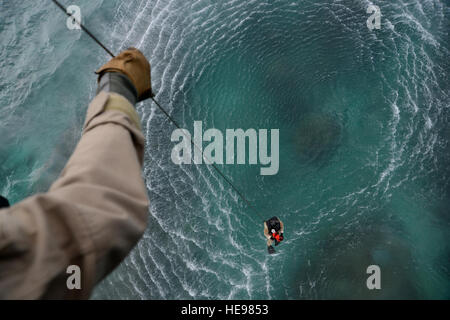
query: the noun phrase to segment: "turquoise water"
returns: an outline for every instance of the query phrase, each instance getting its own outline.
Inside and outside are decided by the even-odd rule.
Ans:
[[[93,296],[97,299],[311,299],[450,298],[450,175],[449,4],[444,1],[356,1],[265,1],[167,0],[79,1],[83,21],[114,53],[133,45],[142,50],[152,63],[153,84],[159,100],[183,126],[192,132],[194,120],[202,120],[204,129],[280,129],[280,169],[276,176],[260,176],[260,165],[223,165],[219,166],[266,218],[277,214],[286,225],[286,240],[272,257],[267,254],[260,218],[206,165],[177,166],[171,162],[173,125],[148,101],[138,105],[147,141],[144,173],[151,203],[148,230],[138,245],[120,267],[100,284]],[[1,51],[0,108],[0,191],[15,203],[36,192],[45,191],[60,172],[80,136],[85,109],[96,88],[93,71],[109,58],[87,35],[65,28],[65,18],[50,1],[15,3],[1,1],[0,14]],[[381,290],[366,289],[366,268],[375,264],[381,267]],[[371,3],[381,7],[381,30],[368,30],[366,9]]]

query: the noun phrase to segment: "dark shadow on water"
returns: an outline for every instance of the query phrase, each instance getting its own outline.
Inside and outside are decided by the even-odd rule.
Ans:
[[[310,112],[301,116],[297,123],[292,143],[294,144],[299,160],[302,164],[313,163],[316,165],[324,165],[327,161],[331,159],[335,151],[341,143],[342,131],[342,127],[338,119],[330,114],[317,112]]]
[[[300,265],[292,280],[288,294],[290,299],[416,299],[421,298],[417,289],[414,284],[416,280],[413,260],[405,240],[396,234],[397,227],[385,224],[368,223],[364,226],[354,227],[337,232],[330,232],[327,238],[319,241],[318,251],[309,253],[308,261]],[[366,273],[367,267],[371,265],[378,265],[381,270],[381,290],[369,290],[365,284],[370,275]]]

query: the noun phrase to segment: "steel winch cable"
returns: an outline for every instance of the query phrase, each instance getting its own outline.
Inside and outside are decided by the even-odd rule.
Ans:
[[[265,220],[256,209],[244,195],[231,181],[211,160],[210,162],[202,152],[203,158],[208,161],[219,175],[227,182],[243,201],[261,218],[264,223]],[[80,27],[86,33],[113,58],[116,56],[99,40],[79,21],[72,15],[71,15],[63,5],[56,0],[52,0],[66,15],[74,20]],[[150,97],[155,104],[165,115],[169,120],[174,125],[179,129],[182,129],[175,119],[164,109],[154,97]],[[196,144],[192,138],[185,136],[190,139],[192,145],[199,150],[202,151],[200,147],[196,145]]]

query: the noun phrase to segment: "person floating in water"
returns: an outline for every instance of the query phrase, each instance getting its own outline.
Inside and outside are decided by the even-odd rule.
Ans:
[[[264,234],[267,239],[268,252],[271,254],[275,253],[275,250],[272,244],[274,240],[275,242],[276,247],[280,242],[284,240],[284,226],[283,222],[277,217],[275,216],[264,222]]]

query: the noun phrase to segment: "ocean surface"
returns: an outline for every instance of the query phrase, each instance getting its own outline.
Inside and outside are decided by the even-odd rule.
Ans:
[[[61,1],[64,5],[79,5],[83,23],[115,53],[134,45],[150,59],[156,99],[192,134],[194,121],[203,121],[203,129],[280,129],[280,160],[278,175],[260,176],[260,165],[218,165],[258,210],[256,215],[209,165],[175,165],[171,160],[173,126],[150,100],[137,105],[147,141],[144,172],[150,203],[147,232],[126,260],[95,289],[93,299],[450,299],[450,3],[444,0],[406,0],[384,1],[346,0],[311,1],[291,0],[135,0]],[[81,31],[66,28],[66,18],[51,1],[0,1],[0,8],[0,193],[15,203],[37,192],[45,192],[61,171],[79,139],[87,105],[95,95],[96,81],[94,71],[110,57]],[[260,217],[269,218],[276,215],[285,223],[285,241],[277,248],[277,255],[268,256]],[[381,267],[381,290],[369,290],[366,285],[369,265]],[[365,10],[371,5],[380,6],[381,28],[370,30],[365,22],[372,15]]]

